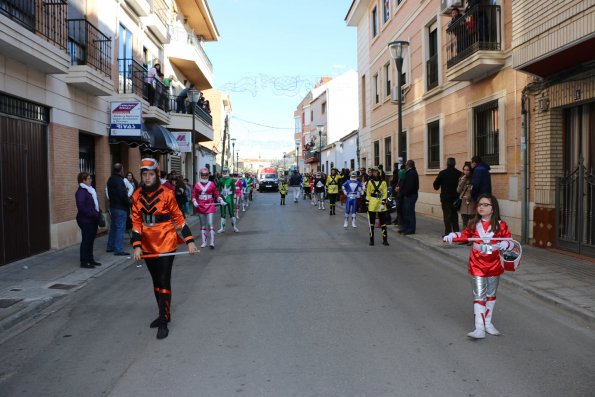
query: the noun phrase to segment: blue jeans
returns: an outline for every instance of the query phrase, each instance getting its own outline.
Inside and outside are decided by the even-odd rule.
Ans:
[[[116,253],[123,252],[123,240],[126,224],[126,219],[129,213],[125,210],[114,208],[110,208],[111,220],[111,224],[109,230],[108,236],[107,251],[113,251]]]
[[[416,229],[416,224],[415,205],[418,198],[418,194],[417,193],[404,197],[403,209],[404,225],[404,231],[406,232],[415,233]]]

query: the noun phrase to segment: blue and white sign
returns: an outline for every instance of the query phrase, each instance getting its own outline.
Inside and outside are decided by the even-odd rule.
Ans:
[[[175,137],[180,150],[180,152],[192,152],[191,137],[191,132],[187,132],[171,131],[171,134]]]
[[[138,101],[114,101],[110,103],[110,132],[111,136],[141,136],[142,110],[142,104]]]

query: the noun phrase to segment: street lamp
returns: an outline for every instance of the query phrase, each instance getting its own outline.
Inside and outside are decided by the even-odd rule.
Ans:
[[[236,151],[236,170],[237,168],[239,172],[239,149],[237,153]]]
[[[299,175],[300,172],[299,167],[299,146],[300,145],[296,144],[296,167]]]
[[[391,56],[395,61],[397,72],[397,93],[398,115],[398,134],[397,139],[399,143],[401,138],[402,132],[402,76],[403,58],[403,54],[405,50],[410,43],[406,41],[393,41],[388,44],[389,51]],[[399,151],[403,152],[403,148],[399,147]]]
[[[319,136],[319,159],[319,163],[318,170],[321,171],[321,158],[322,140],[322,133],[324,130],[324,125],[317,125],[318,132]]]
[[[285,172],[285,166],[286,152],[283,152],[283,169]]]
[[[231,138],[232,146],[232,152],[231,161],[234,174],[235,173],[237,173],[237,170],[235,166],[234,167],[234,162],[235,144],[236,138]]]

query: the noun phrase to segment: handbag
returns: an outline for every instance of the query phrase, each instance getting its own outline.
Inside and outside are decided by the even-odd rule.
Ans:
[[[453,207],[454,207],[456,211],[459,211],[462,205],[462,198],[465,194],[467,190],[469,185],[467,185],[464,190],[460,195],[453,203]]]
[[[106,226],[106,220],[105,215],[104,213],[100,213],[99,221],[98,222],[98,226],[102,228],[105,228]]]

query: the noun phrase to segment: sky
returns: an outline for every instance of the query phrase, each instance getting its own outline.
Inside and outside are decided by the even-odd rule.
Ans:
[[[357,70],[357,53],[356,28],[347,26],[344,19],[351,4],[351,0],[301,0],[297,1],[269,0],[214,0],[207,2],[220,35],[219,41],[206,44],[205,50],[213,65],[215,83],[214,88],[230,94],[232,109],[230,124],[230,137],[236,139],[235,148],[241,158],[281,159],[284,153],[295,149],[294,132],[295,126],[293,113],[303,98],[323,76],[337,76],[351,69]]]

